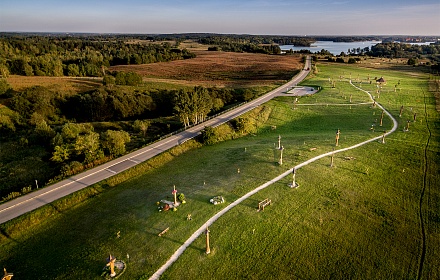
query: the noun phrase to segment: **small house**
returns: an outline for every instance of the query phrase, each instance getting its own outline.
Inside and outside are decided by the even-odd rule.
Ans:
[[[382,84],[386,84],[386,80],[382,77],[378,79],[377,78],[376,83]]]

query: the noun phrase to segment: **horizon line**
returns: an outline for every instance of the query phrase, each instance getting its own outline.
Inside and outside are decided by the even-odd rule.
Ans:
[[[420,34],[416,35],[404,34],[338,34],[309,34],[305,35],[291,34],[290,35],[284,34],[264,34],[242,33],[230,33],[208,32],[177,32],[171,33],[167,32],[163,33],[150,33],[128,32],[104,32],[82,31],[0,31],[0,34],[9,33],[25,33],[58,34],[83,34],[116,35],[177,35],[192,34],[196,35],[198,34],[203,35],[203,34],[226,35],[232,35],[255,36],[280,36],[287,37],[291,36],[298,37],[316,37],[320,36],[335,37],[388,37],[392,36],[399,37],[440,37],[440,35],[432,35]]]

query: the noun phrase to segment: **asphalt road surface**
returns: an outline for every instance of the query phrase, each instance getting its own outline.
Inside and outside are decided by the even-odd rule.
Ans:
[[[264,95],[241,106],[186,130],[156,142],[148,146],[116,159],[92,169],[67,179],[7,202],[0,205],[0,224],[5,222],[50,203],[58,199],[108,178],[132,167],[153,157],[198,135],[207,126],[216,127],[249,111],[257,107],[273,98],[290,90],[305,78],[308,74],[311,67],[310,57],[308,57],[303,70],[291,80],[282,86]]]

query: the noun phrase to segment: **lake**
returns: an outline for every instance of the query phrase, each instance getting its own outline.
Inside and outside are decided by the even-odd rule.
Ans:
[[[371,41],[349,42],[344,42],[322,41],[317,41],[312,43],[310,47],[297,46],[291,45],[280,45],[281,51],[286,51],[292,49],[293,51],[308,50],[313,53],[321,51],[323,49],[327,50],[334,55],[340,55],[341,51],[347,54],[349,49],[358,48],[362,49],[366,47],[370,47],[382,42],[380,41]]]
[[[280,45],[281,51],[287,51],[291,49],[294,51],[307,50],[311,51],[313,53],[319,52],[323,49],[327,50],[334,55],[340,55],[341,52],[348,54],[348,49],[352,50],[353,48],[357,49],[358,48],[362,49],[366,47],[370,48],[375,45],[381,43],[381,41],[370,41],[348,42],[344,42],[322,41],[315,41],[310,47],[306,47],[290,45]],[[409,44],[424,45],[428,45],[435,42],[411,43],[403,42]],[[399,43],[398,40],[394,42]]]

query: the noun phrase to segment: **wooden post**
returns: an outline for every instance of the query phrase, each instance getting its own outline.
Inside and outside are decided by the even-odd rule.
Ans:
[[[400,109],[399,116],[400,117],[401,117],[403,112],[404,106],[402,105]]]
[[[340,137],[340,131],[338,128],[335,139],[336,141],[336,146],[338,146],[338,142]]]
[[[295,173],[295,169],[293,169],[292,178],[292,187],[294,188],[296,184],[296,183],[295,180],[296,182]]]
[[[330,167],[334,167],[334,153],[332,153],[331,158],[331,163]]]
[[[174,206],[178,205],[177,204],[177,191],[175,185],[173,185],[173,189],[172,193],[174,197]]]
[[[282,165],[283,163],[283,152],[284,148],[282,145],[280,151],[281,151],[280,156],[279,165]]]
[[[407,124],[404,130],[405,131],[409,131],[410,121],[407,121]]]
[[[382,111],[380,121],[380,126],[384,125],[383,124],[384,111]]]
[[[293,168],[292,177],[292,184],[291,188],[295,188],[299,186],[296,182],[296,172],[295,168]]]
[[[206,237],[206,254],[209,254],[210,252],[209,236],[210,230],[209,232],[208,226],[205,231]]]

